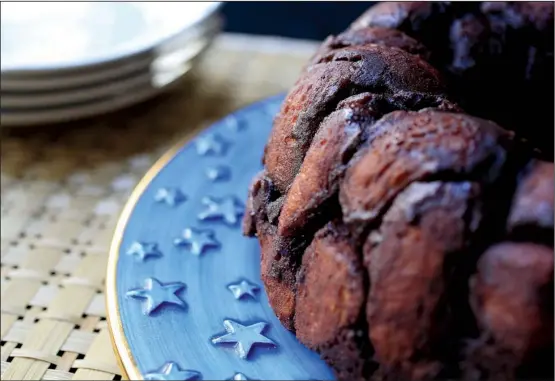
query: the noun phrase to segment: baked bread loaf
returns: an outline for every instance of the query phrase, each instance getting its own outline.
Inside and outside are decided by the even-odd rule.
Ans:
[[[281,322],[307,346],[317,351],[334,369],[340,380],[523,379],[553,378],[553,227],[554,220],[553,111],[553,3],[467,3],[385,2],[372,7],[339,36],[329,36],[304,69],[278,112],[264,155],[265,169],[255,178],[250,189],[244,224],[245,234],[258,237],[261,247],[261,275],[272,307]]]

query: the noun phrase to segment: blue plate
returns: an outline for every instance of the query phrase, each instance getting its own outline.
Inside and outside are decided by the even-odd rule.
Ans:
[[[107,280],[108,315],[112,336],[121,365],[127,376],[132,379],[179,380],[199,379],[208,380],[244,379],[265,380],[334,380],[333,373],[317,354],[304,347],[282,326],[270,307],[260,277],[258,241],[242,236],[240,225],[248,187],[254,175],[262,169],[261,156],[271,128],[272,119],[284,98],[280,95],[252,105],[231,115],[209,128],[187,144],[167,153],[149,172],[135,190],[123,212],[112,243]]]

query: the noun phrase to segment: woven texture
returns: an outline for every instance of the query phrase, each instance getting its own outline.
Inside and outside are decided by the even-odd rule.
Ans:
[[[265,97],[287,90],[314,49],[313,44],[274,39],[223,35],[218,39],[192,74],[169,94],[126,110],[71,124],[2,130],[1,157],[1,379],[88,380],[104,380],[121,379],[121,373],[113,351],[106,321],[104,282],[110,242],[120,211],[133,188],[153,162],[174,143],[185,135],[192,134],[235,109]]]

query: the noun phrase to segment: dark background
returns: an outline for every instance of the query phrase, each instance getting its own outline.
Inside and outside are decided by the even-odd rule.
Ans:
[[[336,34],[342,31],[363,12],[375,2],[341,2],[231,2],[223,4],[222,11],[226,20],[225,30],[229,32],[280,36],[316,40],[322,40],[330,34]]]

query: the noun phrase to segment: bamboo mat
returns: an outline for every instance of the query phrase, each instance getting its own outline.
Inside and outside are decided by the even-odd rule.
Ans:
[[[69,124],[26,128],[2,129],[1,154],[1,379],[88,380],[109,380],[121,378],[106,322],[104,284],[109,244],[119,213],[132,189],[152,163],[170,146],[185,135],[193,133],[238,108],[258,100],[287,90],[315,48],[315,44],[289,40],[233,35],[221,35],[195,71],[170,94],[123,111]]]

